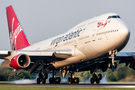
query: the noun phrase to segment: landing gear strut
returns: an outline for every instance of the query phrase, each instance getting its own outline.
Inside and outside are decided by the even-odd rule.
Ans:
[[[117,53],[117,52],[116,48],[115,50],[109,52],[110,57],[108,57],[112,60],[111,61],[108,65],[109,68],[112,68],[112,66],[115,70],[117,68],[117,64],[118,63],[114,62],[114,58]]]
[[[94,72],[93,76],[90,81],[92,85],[93,83],[94,85],[95,80],[97,84],[99,84],[101,79],[102,79],[102,75],[100,74],[97,76]]]

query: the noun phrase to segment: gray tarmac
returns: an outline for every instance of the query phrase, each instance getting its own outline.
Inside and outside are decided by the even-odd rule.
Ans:
[[[91,88],[135,88],[135,84],[100,84],[96,85],[98,84],[92,84],[94,85],[90,84],[34,84],[36,83],[30,84],[21,84],[7,83],[0,83],[0,86],[10,86],[25,87],[76,87]]]

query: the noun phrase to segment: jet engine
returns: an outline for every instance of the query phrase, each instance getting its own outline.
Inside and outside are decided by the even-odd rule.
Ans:
[[[30,64],[31,61],[28,55],[23,54],[19,54],[19,55],[14,56],[12,59],[10,64],[12,68],[13,67],[15,69],[23,69],[27,68]]]
[[[131,62],[129,67],[135,70],[135,58],[133,58]]]

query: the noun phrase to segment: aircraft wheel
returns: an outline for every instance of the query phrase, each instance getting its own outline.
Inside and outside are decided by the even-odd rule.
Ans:
[[[49,82],[50,84],[54,84],[54,78],[49,78]]]
[[[71,84],[71,79],[72,78],[68,77],[68,84]]]
[[[112,63],[110,61],[108,64],[108,68],[112,69],[110,68],[112,68]]]
[[[40,71],[39,76],[40,77],[38,78],[43,79],[43,75]]]
[[[99,81],[100,80],[102,79],[102,75],[100,73],[98,76]]]
[[[58,78],[55,78],[55,84],[60,84],[61,80],[60,77],[56,77]]]
[[[95,81],[92,77],[90,81],[92,85],[93,83],[94,85],[94,81]]]
[[[72,84],[73,82],[73,78],[70,78],[69,76],[68,80],[68,84]]]
[[[48,74],[46,72],[44,75],[45,80],[46,79],[48,78]]]
[[[79,78],[74,78],[74,83],[75,83],[79,84]]]
[[[113,68],[116,69],[117,67],[117,63],[115,61],[114,64]]]
[[[37,78],[37,84],[40,84],[40,78]]]
[[[97,80],[97,75],[94,73],[92,78],[95,80]]]
[[[99,84],[100,82],[99,78],[98,80],[97,78],[96,83]]]
[[[47,79],[43,78],[42,83],[45,84],[46,84],[46,80]]]
[[[53,78],[49,78],[49,83],[52,84],[53,84]]]

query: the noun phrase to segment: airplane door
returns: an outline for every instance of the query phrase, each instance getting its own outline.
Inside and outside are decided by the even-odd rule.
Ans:
[[[96,30],[95,28],[92,32],[92,41],[95,41],[96,39]]]

